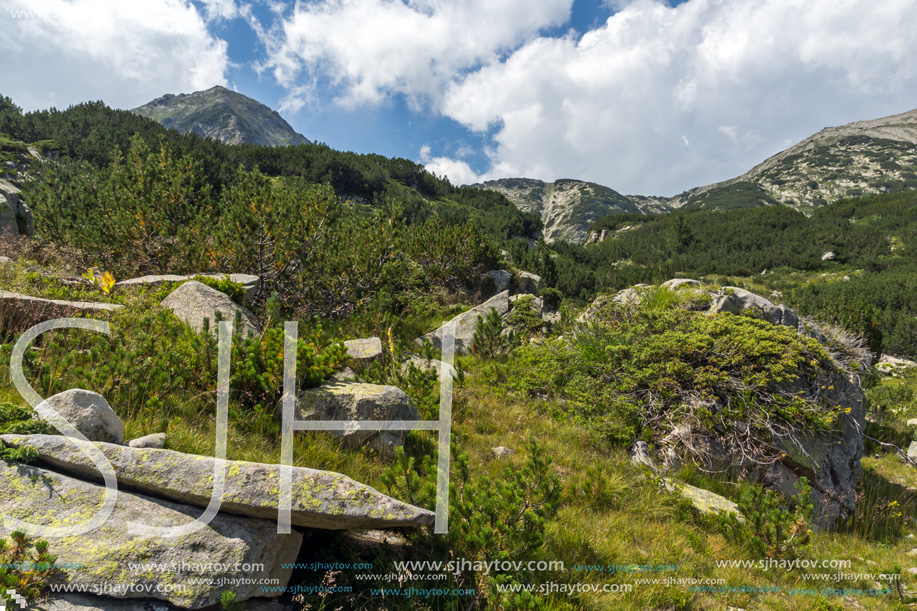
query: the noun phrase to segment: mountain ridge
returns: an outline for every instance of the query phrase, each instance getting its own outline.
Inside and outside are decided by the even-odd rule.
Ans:
[[[167,128],[176,130],[183,133],[192,132],[202,137],[215,139],[227,144],[254,144],[266,146],[289,146],[309,143],[308,139],[298,133],[275,111],[254,99],[221,86],[216,86],[209,89],[186,94],[166,94],[132,110],[136,114],[155,120]]]

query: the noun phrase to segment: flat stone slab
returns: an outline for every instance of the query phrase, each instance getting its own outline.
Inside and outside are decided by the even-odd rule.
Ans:
[[[715,514],[719,512],[724,512],[736,515],[739,521],[744,521],[744,517],[739,510],[738,505],[730,500],[709,491],[692,486],[682,482],[677,482],[670,479],[665,479],[664,484],[667,490],[671,492],[677,491],[685,498],[689,500],[700,513],[707,514]]]
[[[285,587],[289,581],[292,569],[283,569],[281,564],[295,562],[302,542],[301,533],[277,534],[275,522],[219,514],[206,526],[191,534],[171,538],[133,534],[128,531],[128,522],[135,522],[160,528],[186,525],[201,515],[200,509],[119,490],[114,511],[102,525],[81,535],[47,538],[59,564],[82,568],[63,569],[59,579],[75,586],[109,586],[108,596],[121,599],[150,598],[165,600],[182,607],[195,609],[217,604],[223,591],[234,590],[239,600],[265,595],[257,583],[258,579],[278,579],[277,585]],[[79,525],[90,519],[102,506],[105,495],[104,487],[31,465],[0,461],[0,488],[8,493],[0,495],[0,513],[34,524],[59,527]],[[257,564],[264,566],[245,571],[240,566]],[[0,523],[0,537],[11,532]],[[147,563],[148,567],[130,567],[129,563]],[[159,568],[184,565],[190,570]],[[212,582],[200,583],[202,577],[213,578]],[[241,582],[243,578],[253,579],[254,583]]]
[[[35,323],[58,318],[63,318],[82,313],[108,313],[116,311],[124,307],[116,304],[88,302],[77,302],[39,298],[13,292],[0,290],[0,319],[7,321],[11,324],[30,323]]]
[[[294,467],[292,481],[291,523],[298,526],[331,530],[384,528],[428,525],[434,522],[433,512],[400,502],[346,476],[333,472]],[[95,443],[111,463],[120,484],[147,494],[199,507],[207,507],[212,492],[215,458],[153,448],[134,448],[104,443]],[[277,520],[279,497],[279,466],[239,461],[226,461],[224,497],[219,512]],[[82,477],[102,480],[93,463],[65,437],[46,435],[1,435],[0,439],[12,446],[28,445],[38,451],[39,460],[51,467]]]
[[[362,365],[368,364],[382,356],[382,346],[381,339],[377,337],[366,338],[350,340],[343,342],[347,352],[347,357],[356,361]]]
[[[179,275],[173,274],[155,275],[151,275],[120,281],[115,284],[115,287],[126,287],[144,285],[148,285],[153,286],[166,283],[184,282],[195,277],[207,277],[221,279],[228,276],[231,282],[242,284],[245,289],[245,293],[244,300],[247,302],[254,296],[260,286],[260,277],[255,275],[232,273],[228,274],[210,273],[197,273],[199,274]]]

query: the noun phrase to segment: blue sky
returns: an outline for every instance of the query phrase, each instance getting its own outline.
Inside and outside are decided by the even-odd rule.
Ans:
[[[826,126],[880,117],[917,108],[917,0],[682,0],[315,0],[287,3],[269,0],[2,0],[0,91],[28,110],[101,99],[113,107],[132,108],[166,93],[185,93],[223,84],[277,109],[300,134],[340,149],[410,158],[459,184],[507,176],[586,179],[632,194],[665,195],[738,175],[768,157]]]

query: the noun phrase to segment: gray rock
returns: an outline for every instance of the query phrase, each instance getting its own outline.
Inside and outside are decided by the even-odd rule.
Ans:
[[[34,232],[34,224],[32,212],[21,198],[21,193],[19,189],[10,182],[0,179],[0,204],[5,200],[13,214],[14,227],[16,234],[32,235]],[[4,223],[3,219],[4,214],[0,210],[0,228]]]
[[[1,256],[0,257],[0,265],[3,265],[12,263],[12,261],[9,257]]]
[[[502,446],[491,448],[492,455],[496,459],[500,459],[508,457],[513,455],[517,452],[509,448]]]
[[[260,280],[259,276],[248,274],[243,274],[233,273],[229,274],[209,273],[198,273],[200,274],[178,275],[173,274],[157,275],[150,275],[117,282],[115,287],[126,287],[142,285],[154,286],[167,283],[183,282],[199,276],[209,277],[221,279],[228,276],[230,281],[242,284],[245,290],[243,301],[247,302],[251,300],[257,292],[260,287]]]
[[[294,467],[292,481],[291,524],[298,526],[332,530],[412,526],[432,524],[433,512],[402,503],[339,473]],[[111,463],[120,484],[149,495],[198,507],[207,507],[212,492],[215,458],[158,449],[144,449],[98,443],[98,447]],[[232,514],[277,521],[279,466],[230,460],[226,464],[226,475],[221,514]],[[44,464],[80,477],[101,480],[97,469],[81,451],[64,437],[45,435],[2,435],[0,439],[14,447],[25,445],[35,448]]]
[[[822,261],[832,261],[836,259],[836,255],[837,254],[832,251],[831,251],[824,253],[821,258]]]
[[[512,278],[513,293],[535,294],[542,288],[542,280],[540,276],[526,271],[519,271]]]
[[[167,438],[166,433],[155,433],[134,439],[128,442],[128,447],[135,448],[142,448],[161,449],[165,447],[166,440]]]
[[[345,368],[332,374],[330,380],[342,382],[345,381],[354,381],[357,379],[357,375],[353,369],[349,367],[345,367]]]
[[[208,318],[210,322],[210,332],[215,335],[219,334],[215,312],[220,311],[224,320],[234,322],[236,312],[241,312],[241,329],[233,329],[245,336],[258,332],[258,325],[257,320],[253,314],[245,308],[235,303],[225,294],[196,281],[188,281],[177,288],[161,302],[162,306],[169,309],[181,320],[199,332],[203,330],[204,319]]]
[[[915,419],[909,419],[906,421],[906,425],[909,426],[917,426],[917,418],[913,418]]]
[[[512,279],[512,273],[505,270],[492,270],[485,273],[492,278],[496,287],[498,293],[508,289]]]
[[[799,324],[798,317],[786,306],[777,306],[767,299],[744,289],[733,287],[725,287],[723,291],[714,295],[709,311],[710,314],[725,312],[736,314],[748,313],[772,323],[797,328]]]
[[[613,302],[626,305],[636,305],[642,302],[642,296],[644,291],[642,287],[633,287],[631,288],[623,289],[615,294],[612,299]]]
[[[702,285],[699,281],[692,279],[671,279],[661,284],[661,286],[672,290],[676,290],[680,288],[697,287],[701,287]]]
[[[912,441],[908,449],[907,454],[908,458],[913,461],[917,461],[917,441]]]
[[[676,492],[691,502],[698,511],[703,514],[716,514],[722,512],[729,513],[737,516],[739,522],[744,522],[744,517],[739,510],[738,505],[726,498],[706,490],[666,478],[663,481],[666,488],[671,492]]]
[[[457,377],[457,373],[454,367],[436,359],[425,359],[421,356],[411,354],[401,367],[401,371],[406,374],[410,369],[411,365],[423,371],[435,371],[438,377],[444,366],[452,375],[453,378]]]
[[[128,532],[128,522],[135,522],[161,527],[185,525],[202,514],[200,509],[119,490],[115,508],[108,520],[99,527],[79,536],[52,538],[52,549],[60,565],[82,565],[83,569],[63,569],[61,580],[77,587],[86,586],[90,592],[95,584],[107,584],[112,589],[107,593],[114,598],[157,598],[187,608],[197,609],[217,604],[223,591],[234,591],[240,601],[264,594],[256,583],[260,579],[278,579],[281,587],[287,586],[292,570],[282,568],[282,563],[294,562],[302,543],[302,535],[298,533],[278,535],[275,523],[267,520],[218,515],[204,528],[188,535],[170,538],[142,536]],[[51,526],[78,525],[93,517],[106,493],[103,487],[30,465],[0,461],[0,490],[15,490],[16,494],[0,494],[0,513],[32,523]],[[205,577],[214,579],[212,583],[201,583],[202,572],[175,570],[130,572],[128,563],[153,563],[169,566],[210,565]],[[237,564],[264,564],[263,569],[244,571],[236,569]],[[228,585],[241,577],[251,578],[253,583]],[[10,530],[0,523],[0,536],[8,535]]]
[[[917,575],[917,567],[914,567],[907,569],[907,572],[912,575]]]
[[[110,406],[104,397],[94,392],[80,389],[71,389],[49,397],[36,407],[36,411],[40,414],[43,407],[51,407],[89,440],[119,444],[123,443],[123,424],[118,416]]]
[[[364,366],[368,365],[382,356],[382,344],[380,338],[376,337],[350,340],[344,342],[344,345],[347,350],[347,357],[355,361],[357,365]]]
[[[395,387],[351,382],[331,382],[314,389],[300,392],[297,399],[297,420],[327,420],[346,421],[363,420],[408,421],[419,420],[419,414],[411,399],[401,390]],[[365,447],[383,454],[390,454],[395,447],[403,445],[407,431],[344,430],[332,432],[347,447],[354,448]]]
[[[480,305],[455,317],[455,354],[466,354],[470,352],[470,348],[474,334],[477,328],[477,317],[486,317],[492,309],[502,316],[509,311],[509,291],[503,291]],[[424,338],[429,339],[437,350],[442,348],[442,341],[443,327],[425,335]],[[420,339],[416,343],[423,343]]]
[[[107,313],[119,310],[124,306],[107,303],[75,302],[39,298],[6,291],[0,291],[0,319],[12,326],[29,325],[46,320],[68,317],[83,313]]]
[[[7,239],[12,239],[20,236],[19,231],[18,224],[15,213],[8,203],[0,200],[0,238]]]
[[[649,452],[648,446],[645,441],[636,441],[631,450],[631,462],[636,465],[644,465],[654,469],[656,468],[653,460]]]

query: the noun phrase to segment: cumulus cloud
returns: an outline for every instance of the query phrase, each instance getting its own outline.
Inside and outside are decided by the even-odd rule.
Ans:
[[[490,162],[482,177],[527,176],[549,180],[564,177],[589,179],[629,193],[673,194],[690,187],[734,176],[821,127],[905,111],[917,105],[916,14],[914,0],[690,0],[673,7],[658,0],[607,0],[607,6],[616,11],[604,24],[584,34],[549,35],[543,28],[565,21],[571,2],[407,0],[320,0],[299,5],[264,37],[270,51],[265,66],[296,100],[330,85],[337,100],[354,106],[380,104],[397,94],[452,119],[490,140]],[[474,171],[456,155],[454,159],[431,156],[430,165],[460,183]]]
[[[227,43],[209,34],[204,18],[195,6],[182,0],[145,0],[141,3],[115,0],[8,0],[2,15],[3,26],[0,30],[0,52],[4,59],[2,92],[27,109],[62,107],[83,101],[102,99],[113,107],[134,107],[165,93],[199,90],[226,83],[225,73],[228,66]],[[217,0],[206,3],[209,19],[228,14],[232,1]]]
[[[428,145],[424,145],[420,151],[420,159],[427,170],[435,175],[448,178],[454,185],[458,186],[476,183],[480,181],[480,177],[471,167],[468,163],[459,159],[452,159],[444,156],[436,157],[431,157],[431,150]],[[463,152],[460,148],[456,155],[460,157]]]
[[[415,109],[437,100],[448,83],[465,71],[498,60],[500,53],[511,51],[542,28],[563,23],[568,19],[572,0],[505,0],[498,2],[487,0],[319,0],[315,2],[297,3],[291,14],[283,17],[271,28],[259,32],[269,54],[260,69],[270,71],[279,83],[292,90],[299,89],[296,95],[308,95],[302,84],[311,83],[310,92],[319,87],[329,87],[337,91],[338,101],[351,106],[383,103],[395,94],[403,94]]]

